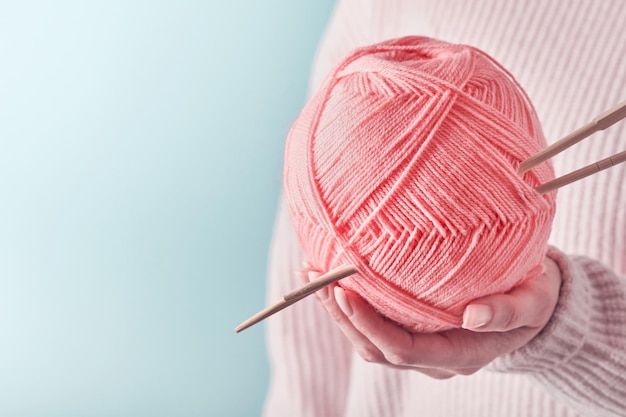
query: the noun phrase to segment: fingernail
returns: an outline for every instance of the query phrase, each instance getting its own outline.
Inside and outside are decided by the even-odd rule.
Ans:
[[[485,325],[491,321],[493,315],[491,307],[487,305],[477,304],[473,304],[467,306],[464,312],[463,318],[463,322],[462,327],[465,329],[476,329],[481,327]]]
[[[334,293],[335,299],[340,308],[346,316],[351,316],[353,312],[352,308],[347,298],[344,289],[338,286],[337,286],[334,289]]]

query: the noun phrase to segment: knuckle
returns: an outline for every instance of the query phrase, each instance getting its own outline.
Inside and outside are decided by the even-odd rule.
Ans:
[[[334,308],[334,306],[323,303],[325,308],[334,321],[341,324],[348,322],[347,318],[341,313],[338,309]]]
[[[361,347],[357,349],[357,354],[365,361],[371,363],[383,363],[384,361],[382,356],[378,350],[368,347]]]
[[[385,355],[385,357],[389,363],[395,365],[399,366],[403,366],[410,365],[410,362],[407,356],[404,352],[392,351]]]
[[[519,327],[518,323],[519,323],[521,319],[521,315],[519,311],[512,307],[507,307],[500,312],[500,327],[504,330],[508,330],[513,329]]]

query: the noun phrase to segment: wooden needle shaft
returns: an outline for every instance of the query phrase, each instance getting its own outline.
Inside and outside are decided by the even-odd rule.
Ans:
[[[626,150],[610,157],[606,158],[553,180],[539,186],[535,188],[538,193],[543,194],[586,177],[613,166],[626,161]]]
[[[521,174],[556,155],[598,131],[604,130],[626,117],[626,100],[613,108],[597,117],[593,121],[578,129],[541,151],[530,157],[521,163],[517,172]]]
[[[303,286],[283,296],[281,300],[274,304],[265,308],[245,321],[234,329],[238,333],[259,322],[291,305],[300,300],[314,293],[324,287],[358,272],[355,266],[351,265],[345,265],[334,269]]]

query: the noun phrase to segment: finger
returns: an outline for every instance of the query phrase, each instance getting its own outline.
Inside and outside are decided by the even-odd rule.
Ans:
[[[348,290],[339,289],[335,289],[335,296],[344,313],[355,329],[372,343],[384,356],[389,363],[400,367],[416,367],[423,368],[421,372],[428,368],[445,368],[449,363],[449,357],[454,356],[448,346],[441,346],[447,343],[445,339],[437,334],[414,334],[379,315],[369,304],[355,293]],[[434,362],[427,359],[433,354],[430,350],[450,352],[447,359],[439,358]]]
[[[397,336],[394,332],[399,330],[409,341],[410,337],[405,330],[389,322],[373,310],[369,304],[356,294],[345,290],[336,284],[333,289],[329,289],[330,299],[325,301],[324,305],[335,318],[345,335],[349,338],[358,354],[365,360],[369,362],[384,364],[395,369],[410,370],[415,370],[436,379],[446,379],[452,377],[455,373],[440,369],[436,369],[428,367],[417,368],[407,360],[394,356],[394,352],[399,351],[404,348],[396,348]],[[356,327],[352,321],[355,316],[368,323],[363,329],[376,328],[380,330],[381,326],[388,329],[388,331],[371,332],[364,334],[362,330]],[[341,311],[341,318],[335,317],[336,309]],[[387,349],[394,345],[394,349],[385,351],[379,347]],[[373,341],[370,336],[376,336]],[[347,299],[349,292],[351,299]]]
[[[355,293],[337,288],[335,292],[335,298],[356,331],[369,340],[390,364],[403,368],[410,367],[428,375],[438,378],[449,377],[461,372],[472,372],[492,361],[495,357],[513,350],[529,340],[534,330],[526,328],[504,333],[495,332],[485,333],[476,333],[461,329],[454,329],[438,333],[412,333],[384,318],[375,312],[371,306]]]
[[[366,361],[376,363],[386,363],[384,356],[377,347],[355,328],[339,306],[335,299],[334,290],[338,285],[334,284],[321,289],[316,292],[316,296],[328,313],[337,324],[344,335],[348,338],[357,353]],[[309,280],[317,279],[320,275],[318,272],[312,271],[308,275]]]
[[[474,301],[466,307],[463,319],[463,328],[477,332],[502,332],[525,327],[543,327],[549,319],[557,303],[561,282],[560,270],[554,262],[546,258],[545,267],[545,272],[539,276],[523,283],[508,293],[484,297]]]
[[[422,373],[437,379],[444,379],[456,375],[450,368],[457,367],[463,368],[469,366],[478,352],[467,349],[461,335],[452,337],[447,332],[437,333],[412,333],[386,319],[375,312],[371,306],[355,293],[345,290],[344,292],[345,301],[338,303],[346,314],[356,329],[373,343],[385,357],[388,362],[398,367],[411,367]],[[350,303],[349,307],[345,307],[344,303]],[[465,332],[471,336],[479,335]]]
[[[350,323],[350,327],[373,346],[377,353],[384,358],[384,362],[399,368],[409,368],[434,378],[441,379],[452,377],[454,373],[440,369],[449,363],[449,359],[440,359],[434,362],[428,360],[420,361],[416,359],[424,353],[419,344],[414,343],[415,336],[399,326],[387,320],[376,312],[368,303],[355,293],[337,286],[334,290],[334,297],[337,305]],[[430,334],[423,334],[423,338],[428,340],[422,346],[428,345],[435,336]]]

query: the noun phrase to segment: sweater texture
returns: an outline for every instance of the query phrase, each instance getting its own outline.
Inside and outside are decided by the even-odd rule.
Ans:
[[[525,346],[498,359],[474,375],[436,381],[415,371],[401,371],[363,361],[314,297],[302,301],[268,320],[266,327],[272,377],[264,412],[267,417],[318,416],[322,417],[495,416],[626,416],[626,187],[626,163],[560,189],[548,254],[562,270],[563,284],[555,313],[543,331]],[[320,45],[311,76],[310,92],[315,92],[330,69],[353,48],[407,35],[429,36],[449,42],[469,44],[487,52],[512,73],[527,92],[536,109],[548,144],[554,142],[626,98],[626,8],[622,1],[565,0],[485,1],[339,0]],[[301,284],[293,272],[302,269],[304,255],[296,237],[286,205],[281,198],[271,247],[267,299],[272,302]],[[563,152],[552,160],[558,176],[626,149],[626,120]]]

